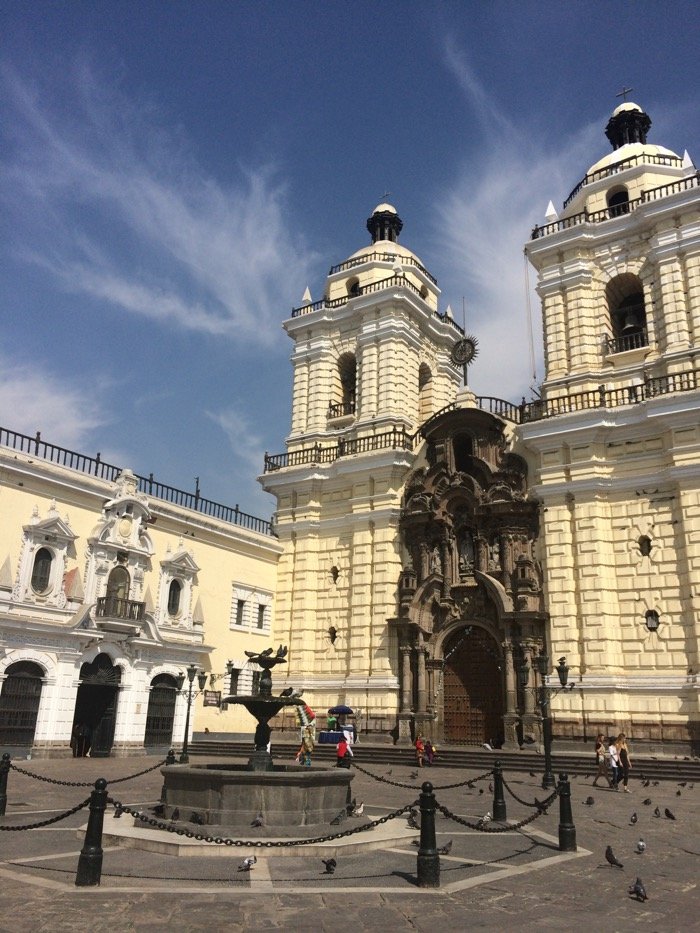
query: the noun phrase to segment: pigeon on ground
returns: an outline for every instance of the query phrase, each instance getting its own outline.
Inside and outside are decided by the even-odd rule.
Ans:
[[[204,819],[200,814],[196,812],[192,812],[190,818],[189,822],[200,826],[204,825]]]
[[[683,794],[682,793],[680,789],[676,791],[676,796],[679,797]]]
[[[611,867],[617,867],[621,869],[623,868],[623,864],[616,858],[610,845],[608,845],[605,852],[605,856],[606,860]]]
[[[648,780],[643,781],[643,782],[642,786],[646,788],[650,786],[651,782],[651,781],[647,779]]]
[[[636,824],[638,820],[638,816],[636,812],[633,812],[633,813],[630,818],[630,825],[632,825]]]
[[[679,782],[678,785],[679,787],[684,788],[686,787],[687,783],[687,782],[683,781],[685,782]]]
[[[653,815],[658,818],[660,817],[661,813],[659,807],[657,806],[654,811]]]
[[[486,824],[492,820],[492,816],[490,812],[488,812],[478,821],[478,825],[482,826]]]
[[[257,857],[254,855],[245,858],[239,866],[238,871],[241,872],[250,872],[257,861]]]
[[[417,812],[411,811],[408,816],[407,821],[409,827],[413,829],[420,830],[420,825],[417,819]]]
[[[152,809],[155,816],[163,816],[165,811],[165,804],[161,803],[157,803],[159,804],[154,805]]]
[[[640,838],[636,845],[636,852],[639,854],[643,854],[646,849],[646,844],[642,838]]]
[[[409,776],[410,779],[412,780],[416,780],[418,776],[418,772],[416,771],[412,771]]]
[[[584,805],[588,806],[592,806],[595,802],[593,796],[588,796],[584,802]]]
[[[351,817],[361,817],[364,812],[364,803],[360,801],[360,804],[354,807],[351,813]]]
[[[346,815],[346,810],[341,810],[331,821],[331,825],[338,825],[342,822]]]
[[[438,853],[442,855],[448,855],[452,849],[453,841],[449,840],[446,844],[441,847],[437,848]]]
[[[536,774],[534,772],[530,771],[529,773],[530,777],[536,777]]]
[[[669,810],[671,809],[665,808],[664,812],[667,819],[674,820],[676,819],[675,815]]]
[[[488,788],[489,792],[493,793],[494,789],[494,786],[492,782],[490,782],[488,786]]]
[[[170,818],[171,821],[175,821],[179,820],[180,816],[180,812],[178,807],[177,809],[177,807],[172,810]]]
[[[651,805],[652,801],[651,798],[646,798],[643,802],[644,805],[647,806]]]
[[[262,827],[264,824],[264,818],[262,812],[259,812],[258,814],[252,822],[250,826],[257,827]]]
[[[635,897],[639,902],[643,902],[647,900],[647,894],[644,886],[640,878],[638,876],[633,886],[629,888],[629,895]]]
[[[328,859],[321,859],[325,867],[325,874],[333,874],[335,871],[337,866],[337,862],[335,858]]]

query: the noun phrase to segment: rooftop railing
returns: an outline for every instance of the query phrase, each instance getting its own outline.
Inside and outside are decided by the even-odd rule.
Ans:
[[[575,186],[564,202],[564,209],[572,201],[582,188],[598,180],[615,175],[631,167],[641,164],[646,164],[676,167],[682,164],[680,157],[667,155],[650,155],[635,155],[609,166],[588,174]]]
[[[433,284],[437,285],[437,280],[425,267],[414,258],[409,256],[401,255],[395,252],[373,252],[361,256],[352,258],[342,263],[332,266],[329,272],[329,276],[342,271],[346,271],[372,261],[381,262],[397,262],[402,265],[410,265],[416,268],[428,278]]]
[[[194,492],[190,492],[158,482],[151,473],[146,477],[135,473],[139,491],[147,495],[240,527],[263,534],[272,535],[271,522],[241,511],[237,506],[232,507],[201,497],[198,481]],[[99,452],[93,457],[43,441],[39,431],[32,437],[0,427],[0,445],[112,483],[122,474],[123,468],[103,461]]]
[[[641,196],[624,204],[612,205],[599,211],[591,212],[584,211],[542,226],[538,225],[533,228],[531,239],[534,240],[571,227],[586,223],[596,223],[612,219],[635,210],[642,205],[676,193],[700,186],[700,172],[671,183],[643,192]]]

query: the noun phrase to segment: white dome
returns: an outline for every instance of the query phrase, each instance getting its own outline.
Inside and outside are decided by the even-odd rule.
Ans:
[[[633,102],[629,101],[625,101],[616,108],[613,112],[612,116],[615,116],[622,112],[627,111],[632,111],[643,112],[641,107],[637,104]]]
[[[384,213],[388,212],[396,215],[397,211],[395,207],[387,202],[381,203],[375,207],[372,213],[375,214],[380,213]]]

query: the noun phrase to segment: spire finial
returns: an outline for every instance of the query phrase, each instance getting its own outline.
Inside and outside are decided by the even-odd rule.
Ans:
[[[625,103],[627,99],[627,94],[632,92],[635,89],[632,87],[626,87],[623,83],[623,87],[620,92],[616,94],[616,97],[622,97]]]

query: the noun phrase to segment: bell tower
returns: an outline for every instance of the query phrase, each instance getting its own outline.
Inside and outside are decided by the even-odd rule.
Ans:
[[[412,251],[398,242],[403,224],[394,206],[382,202],[366,221],[372,242],[329,270],[321,298],[293,309],[284,326],[292,341],[293,389],[291,427],[284,454],[266,455],[262,486],[277,497],[276,530],[285,549],[280,565],[277,605],[280,634],[289,646],[289,684],[305,684],[305,696],[320,709],[341,702],[371,711],[380,732],[384,715],[393,724],[397,707],[396,646],[387,622],[396,612],[396,582],[401,565],[397,531],[403,480],[414,464],[417,428],[453,401],[462,375],[449,354],[463,332],[450,315],[439,310],[440,291],[435,279]]]
[[[639,105],[628,101],[616,108],[604,131],[614,149],[594,163],[569,194],[559,215],[550,205],[545,224],[535,227],[525,252],[537,272],[543,319],[545,371],[541,400],[526,407],[518,434],[542,508],[545,585],[551,618],[551,656],[563,655],[577,669],[586,692],[585,708],[576,691],[559,698],[558,732],[579,737],[619,727],[638,744],[662,742],[685,749],[700,742],[700,713],[695,680],[700,660],[700,558],[696,542],[700,524],[700,175],[686,153],[683,157],[646,139],[652,121]]]

